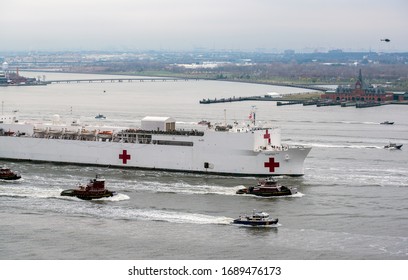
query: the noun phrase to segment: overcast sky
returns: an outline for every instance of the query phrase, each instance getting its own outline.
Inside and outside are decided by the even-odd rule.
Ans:
[[[408,0],[5,0],[0,3],[0,51],[71,50],[191,50],[197,48],[220,49],[281,51],[287,49],[302,51],[341,49],[348,51],[408,51]],[[382,38],[389,38],[391,42],[382,42]]]

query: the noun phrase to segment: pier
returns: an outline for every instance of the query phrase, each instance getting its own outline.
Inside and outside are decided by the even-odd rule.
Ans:
[[[267,95],[265,96],[258,96],[240,97],[236,97],[224,98],[216,99],[218,98],[212,99],[203,99],[199,101],[200,104],[204,104],[223,103],[233,102],[246,101],[279,101],[296,102],[301,103],[301,101],[286,99],[279,97],[272,97]]]
[[[365,108],[380,106],[391,104],[401,104],[408,105],[408,102],[343,102],[334,100],[330,101],[329,100],[311,99],[306,100],[300,99],[287,99],[280,97],[272,97],[268,95],[263,96],[237,97],[226,98],[216,99],[203,99],[198,102],[201,104],[224,103],[232,102],[245,101],[273,101],[277,102],[277,106],[293,105],[302,104],[303,106],[316,105],[317,107],[336,106],[346,107]]]

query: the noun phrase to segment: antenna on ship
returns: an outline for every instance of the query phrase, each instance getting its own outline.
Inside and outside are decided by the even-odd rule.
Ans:
[[[249,116],[250,121],[254,124],[255,124],[256,120],[256,107],[257,106],[253,105]]]

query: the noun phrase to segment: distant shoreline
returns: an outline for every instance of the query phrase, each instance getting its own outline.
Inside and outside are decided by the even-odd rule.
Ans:
[[[166,75],[157,73],[147,73],[143,72],[139,73],[130,72],[126,73],[108,72],[104,73],[96,72],[60,71],[56,69],[54,70],[38,69],[30,69],[26,70],[21,70],[21,72],[43,73],[43,72],[47,73],[70,74],[78,74],[101,75],[130,76],[137,77],[173,78],[176,79],[192,79],[214,81],[227,82],[242,83],[262,85],[266,85],[288,87],[296,88],[301,89],[307,89],[309,85],[305,84],[297,84],[293,82],[282,82],[264,81],[232,79],[220,79],[204,77],[194,77],[182,75],[174,75],[174,73],[167,73],[172,75]],[[324,90],[318,90],[316,85],[310,84],[310,87],[314,87],[311,92],[303,93],[299,93],[285,94],[288,96],[296,96],[296,100],[300,99],[305,100],[320,97],[320,94],[324,93]]]

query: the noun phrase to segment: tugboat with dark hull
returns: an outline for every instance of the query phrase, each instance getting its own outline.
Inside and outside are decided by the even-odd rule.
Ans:
[[[297,193],[297,189],[295,188],[283,186],[277,183],[274,178],[270,177],[269,178],[262,180],[258,181],[258,182],[257,186],[246,187],[238,190],[235,194],[249,194],[259,196],[269,197],[270,196],[285,196],[292,195]]]
[[[116,192],[105,189],[105,179],[99,178],[97,175],[95,179],[91,179],[89,183],[85,186],[80,185],[78,188],[65,190],[61,192],[61,196],[67,196],[76,197],[83,200],[87,200],[98,199],[107,197],[111,197],[117,194]]]
[[[239,216],[239,218],[233,220],[233,224],[248,226],[260,227],[275,226],[278,224],[278,218],[274,219],[270,218],[268,213],[264,212],[256,212],[256,210],[254,210],[252,214],[253,215],[249,215]]]
[[[19,173],[15,172],[10,169],[5,167],[1,167],[0,170],[0,180],[5,180],[9,181],[13,180],[17,180],[21,179],[21,175]]]

